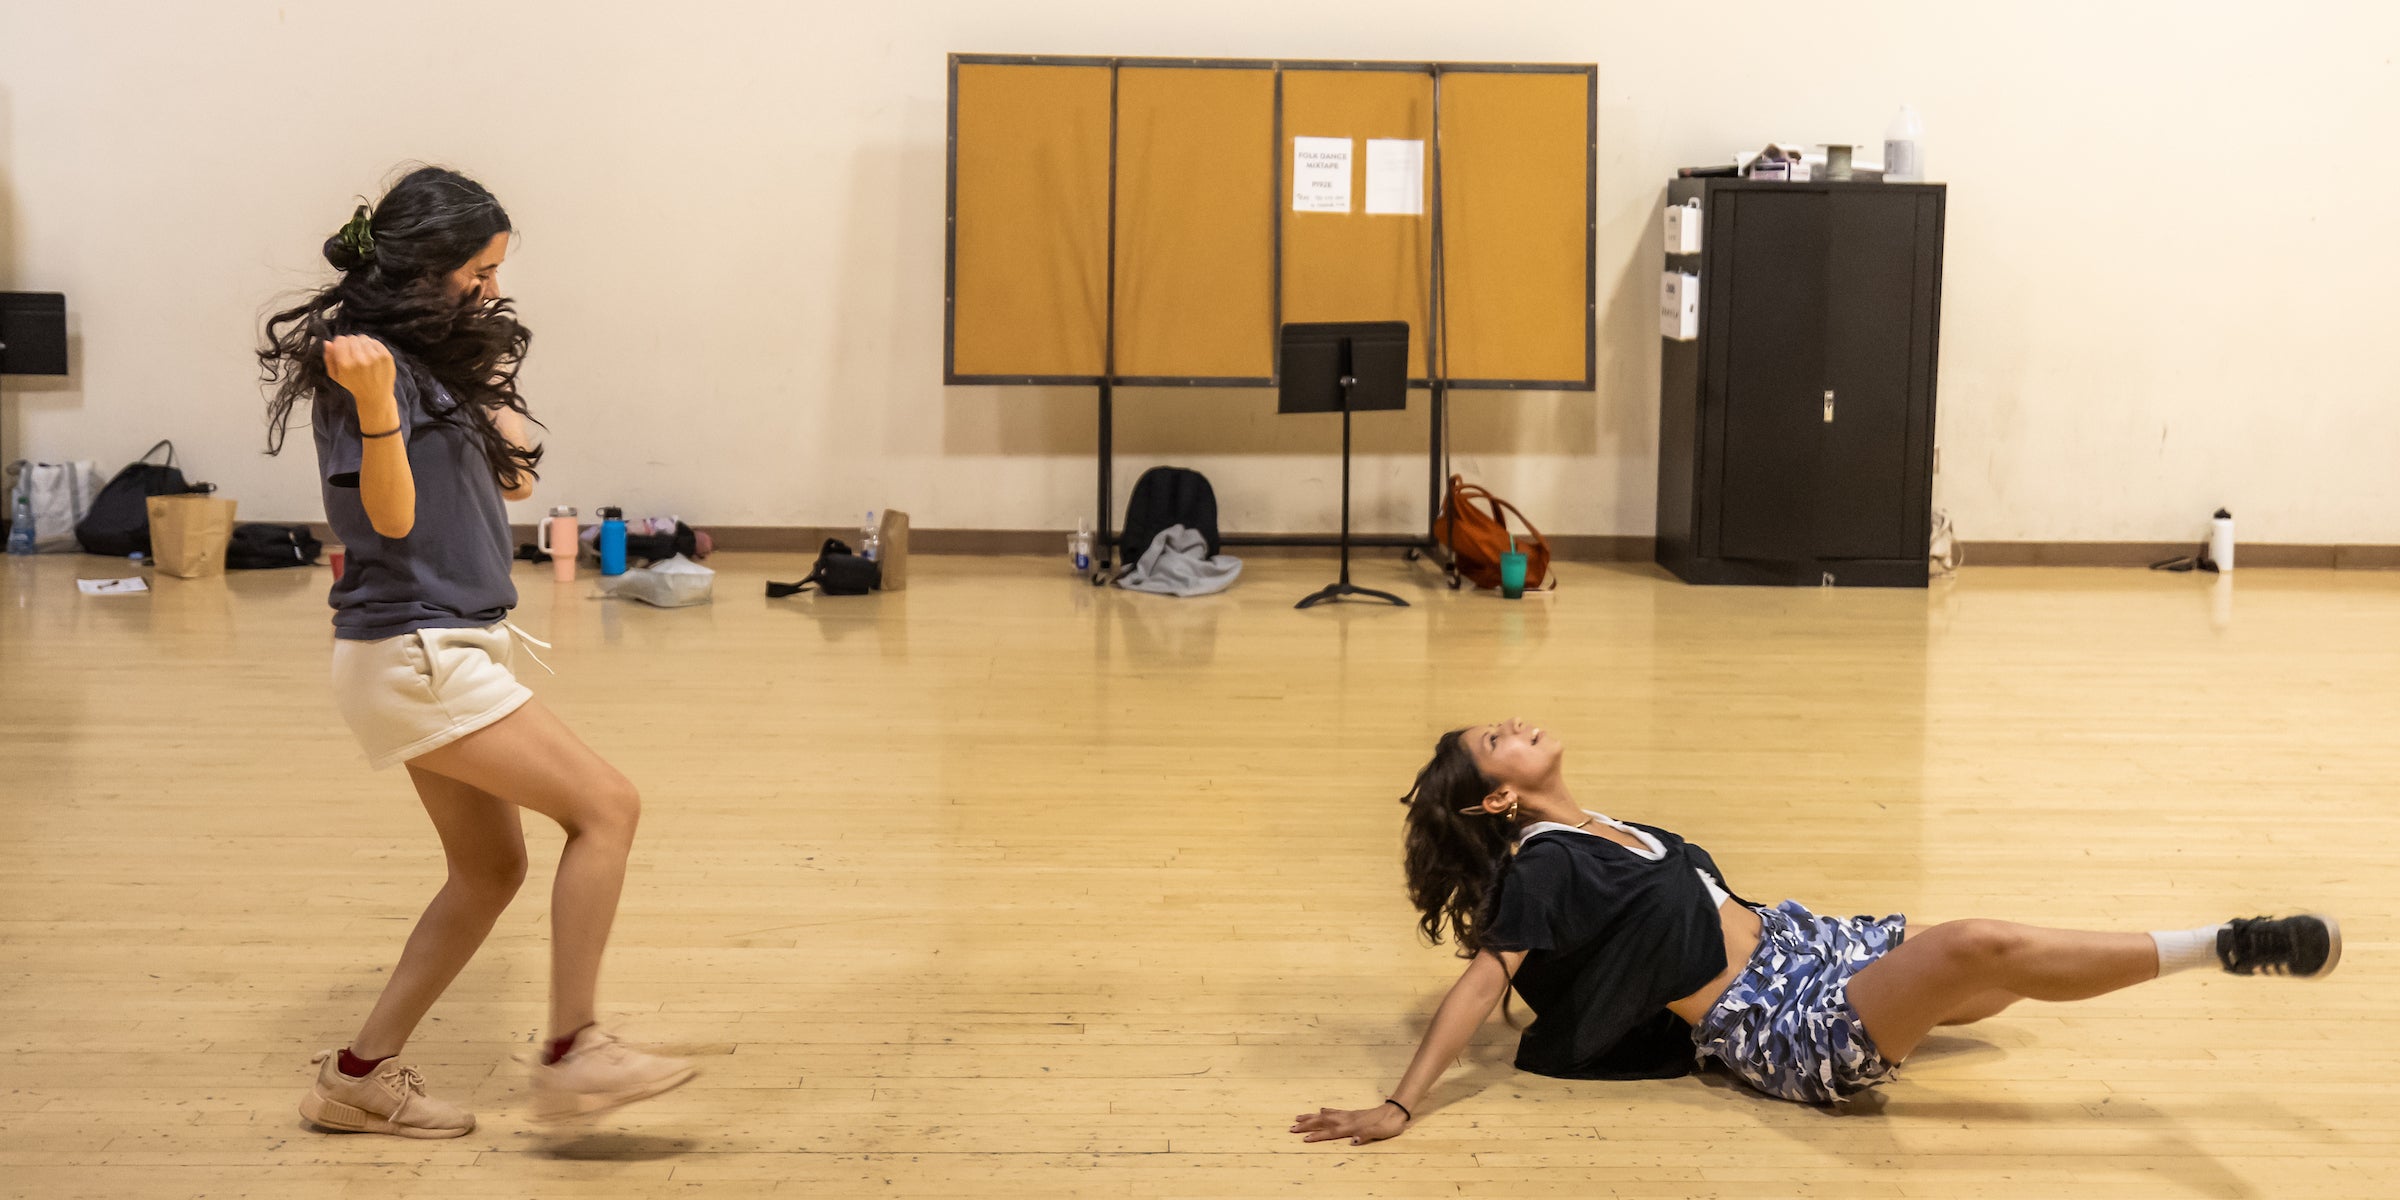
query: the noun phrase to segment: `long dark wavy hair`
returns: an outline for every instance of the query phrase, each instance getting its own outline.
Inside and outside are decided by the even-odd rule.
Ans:
[[[495,236],[514,232],[508,216],[488,190],[456,171],[430,166],[409,170],[367,213],[367,208],[323,244],[324,258],[341,273],[335,281],[266,320],[259,356],[263,383],[275,385],[268,403],[268,454],[280,453],[293,406],[343,394],[323,367],[323,344],[335,336],[371,334],[398,353],[400,370],[415,369],[438,381],[451,399],[447,406],[429,390],[424,394],[429,419],[462,425],[470,432],[500,487],[510,489],[535,477],[542,450],[517,448],[498,427],[494,414],[504,407],[532,420],[515,380],[531,336],[507,299],[452,298],[445,290],[446,277],[471,261]]]
[[[1473,958],[1484,949],[1480,932],[1489,921],[1501,874],[1509,862],[1512,842],[1508,821],[1486,814],[1464,814],[1461,810],[1480,804],[1497,786],[1475,764],[1461,729],[1442,734],[1430,761],[1420,770],[1409,793],[1400,799],[1406,807],[1405,874],[1411,902],[1420,914],[1419,929],[1428,941],[1437,945],[1447,939],[1456,945],[1459,958]]]

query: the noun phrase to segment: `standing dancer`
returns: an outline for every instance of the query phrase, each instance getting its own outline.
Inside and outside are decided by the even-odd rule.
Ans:
[[[596,1022],[595,989],[640,811],[636,789],[521,685],[510,669],[517,639],[533,641],[505,619],[517,600],[504,500],[529,496],[542,451],[526,439],[527,410],[514,381],[530,337],[496,283],[513,226],[488,190],[452,170],[411,170],[371,210],[365,204],[323,247],[339,279],[267,321],[260,363],[271,384],[269,452],[279,452],[294,405],[309,401],[327,520],[348,554],[345,572],[332,588],[334,700],[377,770],[403,762],[444,849],[449,876],[416,925],[375,1006],[348,1047],[317,1053],[318,1077],[299,1110],[322,1128],[425,1138],[458,1137],[475,1127],[472,1113],[427,1095],[422,1074],[397,1059],[413,1029],[480,946],[521,883],[527,866],[519,809],[531,809],[558,822],[567,835],[553,887],[549,1039],[534,1071],[535,1119],[552,1120],[606,1110],[680,1086],[696,1073],[688,1061],[651,1054],[619,1041]]]

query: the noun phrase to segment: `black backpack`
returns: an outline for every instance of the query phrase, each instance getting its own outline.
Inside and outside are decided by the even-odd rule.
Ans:
[[[321,550],[321,544],[306,525],[244,524],[234,528],[227,550],[225,564],[228,569],[264,569],[313,565]]]
[[[852,553],[851,548],[839,539],[828,538],[811,571],[803,580],[792,583],[766,582],[766,595],[770,598],[788,597],[815,585],[826,595],[864,595],[881,586],[880,564]]]
[[[146,501],[148,497],[214,490],[210,486],[191,487],[175,464],[172,442],[162,440],[137,460],[119,471],[101,490],[88,513],[76,526],[76,538],[87,553],[120,558],[151,553],[151,542]],[[164,465],[148,461],[164,447],[169,457]]]
[[[1137,563],[1159,534],[1172,526],[1183,525],[1198,532],[1205,538],[1207,555],[1214,558],[1221,550],[1216,503],[1212,486],[1200,472],[1184,468],[1161,466],[1144,471],[1131,494],[1118,544],[1120,564]]]

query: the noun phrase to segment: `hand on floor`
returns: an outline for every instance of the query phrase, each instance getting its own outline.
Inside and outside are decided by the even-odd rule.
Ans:
[[[1316,1113],[1298,1116],[1290,1132],[1304,1134],[1304,1142],[1326,1141],[1345,1137],[1350,1138],[1353,1145],[1361,1145],[1394,1137],[1405,1131],[1409,1122],[1399,1108],[1389,1104],[1383,1104],[1371,1109],[1355,1110],[1338,1110],[1322,1108]]]

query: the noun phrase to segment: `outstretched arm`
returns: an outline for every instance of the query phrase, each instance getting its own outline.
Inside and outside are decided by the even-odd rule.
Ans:
[[[1321,1109],[1297,1118],[1291,1132],[1304,1134],[1304,1141],[1315,1142],[1347,1137],[1356,1145],[1395,1137],[1413,1123],[1399,1105],[1413,1114],[1423,1112],[1423,1104],[1440,1075],[1462,1054],[1469,1041],[1504,996],[1525,952],[1484,950],[1472,959],[1437,1009],[1403,1078],[1390,1096],[1396,1102],[1358,1110]]]

